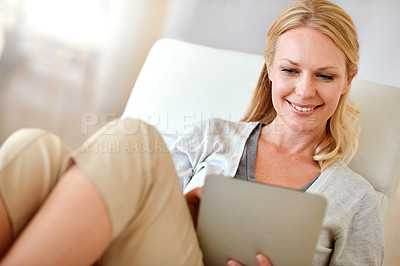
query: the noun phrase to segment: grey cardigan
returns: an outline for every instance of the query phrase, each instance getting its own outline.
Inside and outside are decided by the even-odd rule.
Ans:
[[[327,208],[316,250],[313,265],[381,265],[383,261],[384,247],[383,227],[380,207],[373,187],[361,176],[355,173],[346,166],[332,167],[322,172],[319,177],[306,192],[323,195],[328,201]],[[185,193],[204,184],[205,177],[210,174],[221,174],[233,178],[236,172],[248,137],[258,123],[254,122],[234,122],[218,119],[206,120],[193,127],[191,131],[177,139],[171,147],[171,152],[181,184]]]

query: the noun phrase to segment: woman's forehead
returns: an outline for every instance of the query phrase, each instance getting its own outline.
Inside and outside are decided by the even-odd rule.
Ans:
[[[298,64],[304,64],[321,67],[330,66],[341,67],[345,68],[346,63],[344,54],[341,50],[329,36],[319,31],[309,27],[302,27],[300,28],[292,29],[282,34],[277,40],[274,62],[278,62],[281,60],[289,60]]]

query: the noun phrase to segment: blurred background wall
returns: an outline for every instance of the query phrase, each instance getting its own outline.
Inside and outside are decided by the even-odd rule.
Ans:
[[[139,71],[152,44],[160,37],[168,5],[168,0],[0,0],[0,49],[3,47],[0,59],[0,144],[12,132],[21,127],[40,127],[59,134],[71,148],[75,148],[87,138],[90,134],[110,120],[118,118],[122,111]]]
[[[262,54],[268,29],[279,12],[293,1],[289,0],[171,0],[171,7],[168,14],[163,34],[170,37],[219,48],[235,50],[258,54]],[[356,25],[359,34],[360,50],[360,69],[358,77],[363,79],[391,85],[400,86],[400,66],[397,62],[400,58],[400,49],[398,49],[400,40],[400,0],[331,0],[348,12]]]

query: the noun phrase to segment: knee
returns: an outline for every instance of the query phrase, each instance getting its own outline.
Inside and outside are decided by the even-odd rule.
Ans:
[[[31,128],[27,128],[18,130],[11,134],[2,145],[0,149],[0,165],[1,169],[12,162],[21,161],[26,163],[46,161],[47,162],[57,161],[58,163],[63,160],[66,155],[68,154],[69,150],[60,137],[41,129]]]
[[[127,118],[123,118],[125,119],[116,120],[116,127],[120,132],[125,133],[129,135],[136,134],[140,134],[144,135],[151,134],[158,134],[158,132],[156,128],[143,120],[139,119]]]
[[[2,145],[0,149],[0,180],[2,183],[5,179],[10,180],[21,178],[20,184],[25,184],[37,174],[39,180],[48,175],[57,176],[60,174],[62,164],[66,156],[69,152],[68,148],[58,136],[41,129],[31,128],[27,128],[18,130],[11,134]]]
[[[83,144],[79,150],[80,151],[100,153],[129,153],[138,152],[142,153],[153,152],[169,152],[168,148],[160,134],[158,133],[157,129],[141,120],[127,118],[125,119],[111,121],[93,135]]]
[[[2,145],[1,147],[3,148],[9,146],[20,146],[20,143],[29,143],[33,141],[39,137],[45,135],[47,132],[45,130],[34,128],[24,128],[16,131],[9,135]]]
[[[105,133],[108,135],[115,135],[122,140],[132,141],[139,140],[144,140],[152,142],[153,141],[162,141],[162,138],[160,134],[157,129],[153,126],[144,121],[139,119],[126,118],[119,120],[115,120],[106,125]]]
[[[48,134],[45,130],[33,128],[23,128],[25,129],[20,129],[11,134],[3,143],[0,148],[0,158],[3,162],[7,156],[8,157],[17,154],[28,146],[29,146],[37,140],[44,136]]]
[[[69,151],[59,137],[40,129],[23,129],[15,132],[7,139],[0,149],[0,189],[9,209],[13,228],[15,236],[19,233],[42,203],[56,183],[61,174],[62,164],[66,156]]]

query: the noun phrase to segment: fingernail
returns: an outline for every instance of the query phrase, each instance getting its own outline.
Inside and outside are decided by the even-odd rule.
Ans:
[[[260,254],[257,254],[256,257],[257,262],[260,262],[258,263],[263,262],[266,260],[264,260],[264,256]]]
[[[228,259],[227,266],[235,266],[235,262],[233,260],[229,260]]]

